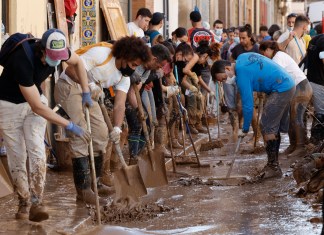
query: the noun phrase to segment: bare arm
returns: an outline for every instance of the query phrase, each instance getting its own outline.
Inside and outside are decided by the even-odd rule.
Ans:
[[[127,99],[129,103],[133,108],[137,108],[138,106],[136,98],[135,92],[133,88],[133,86],[130,86],[129,90],[127,94]],[[140,90],[142,86],[142,83],[139,83],[137,86],[138,90]]]
[[[127,96],[127,93],[117,90],[116,93],[114,100],[113,118],[113,122],[114,126],[119,126],[117,127],[121,128],[124,118],[125,110],[125,104]]]
[[[188,75],[191,76],[192,72],[191,70],[193,67],[198,61],[199,59],[199,57],[195,52],[194,55],[190,61],[188,63],[183,70],[183,73]]]
[[[69,121],[65,119],[57,114],[52,110],[41,102],[40,96],[37,87],[34,85],[30,87],[19,86],[22,93],[24,97],[30,106],[32,110],[32,111],[41,116],[47,120],[55,124],[65,127],[69,124]]]
[[[189,76],[185,75],[182,80],[181,85],[182,86],[187,89],[190,89],[191,85],[187,80],[187,77]]]
[[[86,70],[81,59],[80,58],[75,52],[71,52],[71,56],[69,60],[68,60],[65,62],[69,65],[66,69],[66,73],[72,80],[77,81],[80,85],[84,93],[86,92],[90,92],[88,84],[88,80]]]
[[[286,48],[290,42],[295,37],[296,33],[293,31],[289,33],[289,37],[285,40],[283,42],[279,43],[279,48],[284,51],[286,50]]]

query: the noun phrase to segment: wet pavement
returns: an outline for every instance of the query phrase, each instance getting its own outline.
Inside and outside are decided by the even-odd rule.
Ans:
[[[283,178],[251,183],[237,179],[248,180],[267,163],[265,153],[256,155],[248,154],[251,149],[251,145],[244,142],[239,149],[246,154],[234,155],[235,143],[228,143],[222,148],[199,153],[200,161],[211,165],[206,168],[199,168],[188,165],[177,165],[178,174],[168,173],[169,179],[169,185],[148,190],[148,195],[144,196],[140,205],[126,216],[110,211],[108,206],[102,220],[105,226],[95,228],[88,209],[82,204],[75,204],[75,192],[71,173],[48,171],[45,193],[45,203],[50,211],[50,219],[39,224],[26,221],[17,221],[13,218],[17,208],[17,199],[11,196],[0,199],[0,234],[82,234],[130,234],[303,234],[320,234],[322,226],[320,223],[311,223],[310,219],[321,217],[321,206],[315,203],[313,198],[299,198],[295,196],[297,189],[296,184],[292,176],[290,165],[294,161],[282,156],[279,159],[284,174]],[[218,178],[224,178],[234,157],[236,158],[231,175],[232,181],[225,181]],[[288,138],[284,136],[281,147],[283,149],[287,146]],[[212,135],[217,137],[216,130],[212,129]],[[228,129],[222,129],[222,134],[228,133]],[[207,136],[199,135],[200,139]],[[189,154],[193,156],[192,150]]]

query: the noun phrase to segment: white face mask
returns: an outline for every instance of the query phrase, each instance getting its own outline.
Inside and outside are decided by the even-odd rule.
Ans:
[[[213,65],[214,61],[210,58],[208,56],[207,61],[208,65],[211,66]]]
[[[240,43],[240,38],[238,37],[234,37],[234,42],[239,43]]]
[[[287,28],[290,33],[293,29],[293,27],[287,27]]]
[[[182,42],[178,40],[177,40],[175,44],[177,45],[175,46],[177,46]]]
[[[223,34],[223,29],[217,29],[216,28],[215,33],[217,36],[221,36],[222,32]]]

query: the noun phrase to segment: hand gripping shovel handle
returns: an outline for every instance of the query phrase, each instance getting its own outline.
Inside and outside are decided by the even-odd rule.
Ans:
[[[99,199],[97,185],[96,174],[95,169],[94,158],[93,147],[92,138],[90,138],[89,146],[89,150],[91,166],[92,178],[94,190],[96,202],[96,206],[97,214],[98,225],[101,225],[101,215],[99,203]],[[87,128],[91,135],[90,117],[89,110],[89,108],[88,107],[85,107],[85,115],[87,124]]]
[[[145,138],[147,142],[147,146],[149,154],[149,157],[151,161],[151,166],[153,170],[154,172],[156,168],[154,161],[153,160],[153,155],[151,143],[147,128],[146,121],[144,117],[144,113],[141,98],[139,92],[139,91],[136,84],[133,84],[133,88],[135,92],[139,112],[142,123],[143,130]]]
[[[111,132],[113,129],[113,127],[107,111],[100,98],[99,103],[100,107],[106,123],[108,127],[109,132]],[[115,149],[120,160],[123,168],[126,169],[128,167],[126,163],[122,154],[122,152],[119,143],[114,143]]]

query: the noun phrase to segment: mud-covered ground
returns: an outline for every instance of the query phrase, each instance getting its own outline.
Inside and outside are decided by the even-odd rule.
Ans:
[[[255,154],[251,154],[251,143],[246,143],[247,137],[241,145],[240,150],[243,154],[234,154],[235,144],[230,141],[221,148],[198,153],[202,164],[209,164],[209,167],[198,168],[193,165],[177,164],[177,173],[168,172],[169,184],[161,187],[148,189],[148,194],[137,203],[133,203],[132,208],[113,204],[113,197],[109,198],[107,206],[101,208],[102,227],[95,227],[96,220],[95,209],[75,202],[75,191],[71,173],[48,171],[44,202],[49,209],[50,219],[41,223],[36,224],[28,221],[16,221],[13,216],[17,209],[17,198],[12,196],[0,199],[0,234],[83,234],[131,234],[302,234],[320,234],[322,225],[319,219],[321,215],[321,205],[317,203],[315,194],[304,197],[296,197],[297,187],[293,179],[290,166],[294,161],[280,155],[280,163],[284,174],[282,178],[269,180],[262,182],[258,182],[252,179],[266,162],[266,156],[261,147]],[[230,167],[233,157],[235,160],[229,180],[219,179],[225,177]],[[288,140],[287,136],[283,136],[281,150],[287,146]],[[221,129],[223,136],[228,137],[228,129]],[[214,128],[211,135],[217,136]],[[194,161],[194,156],[191,150],[190,155]]]

